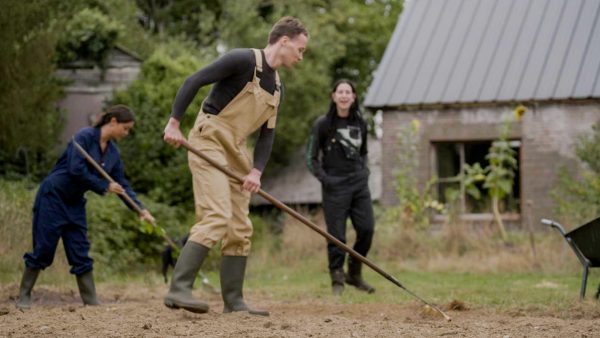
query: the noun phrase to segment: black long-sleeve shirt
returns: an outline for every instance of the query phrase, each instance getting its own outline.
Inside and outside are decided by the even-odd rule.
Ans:
[[[347,118],[335,117],[332,131],[329,127],[330,122],[325,115],[315,121],[308,141],[306,159],[308,168],[315,177],[322,181],[328,176],[345,176],[354,173],[367,167],[367,129],[364,123]]]
[[[203,111],[210,114],[218,115],[225,106],[238,95],[248,82],[252,81],[256,64],[254,53],[251,49],[234,49],[219,58],[211,64],[205,67],[188,77],[178,91],[172,107],[171,117],[180,120],[184,115],[186,110],[201,87],[210,84],[214,84],[202,107]],[[265,122],[261,127],[259,136],[255,145],[254,154],[254,167],[262,172],[270,156],[274,139],[274,129],[268,128]],[[256,74],[260,79],[260,86],[273,95],[276,89],[281,91],[280,102],[283,101],[283,88],[276,88],[276,72],[268,65],[263,51],[261,50],[263,63],[261,72]]]

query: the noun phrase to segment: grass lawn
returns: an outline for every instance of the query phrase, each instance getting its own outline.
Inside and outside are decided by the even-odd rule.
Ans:
[[[574,274],[516,273],[467,273],[446,271],[440,272],[404,270],[395,264],[380,264],[379,266],[397,279],[408,289],[427,301],[437,304],[444,304],[457,300],[474,307],[492,307],[499,310],[524,307],[542,310],[559,310],[578,300],[581,274]],[[301,300],[305,298],[333,298],[330,292],[330,280],[324,262],[316,259],[307,259],[292,266],[280,265],[273,267],[250,267],[246,288],[267,292],[277,299]],[[376,293],[370,295],[360,292],[349,285],[339,301],[345,303],[405,303],[417,300],[402,289],[369,268],[364,266],[365,279],[377,289]],[[592,298],[600,281],[600,273],[592,270],[588,280],[587,299]],[[218,275],[209,274],[211,281],[218,281]]]
[[[536,234],[538,257],[534,260],[526,258],[529,251],[527,241],[521,241],[511,247],[498,246],[492,239],[473,249],[470,256],[455,256],[438,252],[445,260],[416,263],[393,250],[396,246],[392,243],[385,247],[385,231],[381,231],[378,239],[383,240],[373,247],[380,250],[372,256],[373,262],[400,281],[406,288],[431,303],[442,305],[458,300],[471,307],[503,310],[519,308],[556,312],[578,302],[581,277],[581,269],[574,255],[559,236],[553,232]],[[363,267],[365,279],[377,289],[376,294],[366,295],[349,286],[339,299],[332,297],[323,239],[302,227],[286,227],[287,238],[276,239],[267,237],[253,249],[247,272],[246,289],[248,293],[262,293],[277,301],[300,301],[304,299],[334,300],[345,304],[362,303],[410,304],[418,301],[408,293],[367,267]],[[17,185],[0,185],[0,259],[0,287],[17,286],[20,280],[23,267],[22,254],[31,248],[30,225],[32,192]],[[159,264],[134,267],[126,273],[116,273],[111,261],[96,260],[94,273],[99,286],[145,285],[164,288],[162,277],[158,274]],[[60,292],[76,289],[75,278],[68,273],[69,267],[61,244],[58,248],[54,264],[40,275],[37,285],[52,286]],[[600,307],[600,302],[591,301],[600,280],[600,269],[592,269],[588,281],[587,300]],[[218,287],[219,278],[213,261],[212,270],[207,274],[212,284]],[[425,251],[414,255],[420,257],[433,254]],[[466,237],[460,235],[457,239],[462,244]],[[535,268],[530,267],[534,261],[539,265]],[[218,259],[219,253],[215,249],[214,256]],[[472,242],[483,240],[475,237]],[[279,245],[275,251],[273,243]]]
[[[419,271],[413,268],[405,269],[396,262],[374,263],[396,278],[408,289],[428,302],[442,307],[456,300],[465,304],[469,308],[503,312],[518,311],[555,316],[578,306],[579,292],[581,277],[580,272],[568,272],[553,274],[540,272],[522,273],[507,272],[493,273],[471,273],[448,271]],[[264,296],[275,301],[291,302],[314,301],[337,302],[343,304],[379,303],[384,304],[421,304],[418,300],[402,289],[367,267],[363,267],[365,279],[378,290],[373,294],[365,294],[348,285],[342,297],[334,297],[330,290],[330,281],[324,257],[311,257],[286,263],[272,262],[268,265],[264,262],[250,260],[245,287],[246,293],[255,299]],[[95,269],[99,288],[129,288],[136,285],[153,289],[166,287],[157,269],[148,271],[132,271],[127,274],[107,274],[108,269],[101,264],[97,264]],[[68,272],[68,266],[59,255],[58,262],[41,274],[36,286],[49,286],[56,291],[68,293],[72,290],[77,290],[75,280]],[[600,271],[591,270],[588,282],[586,302],[593,307],[600,306],[600,302],[592,300],[600,279]],[[0,282],[4,288],[10,284],[17,284],[20,279],[20,274],[11,273],[2,275]],[[214,288],[219,288],[219,271],[210,271],[206,274]],[[200,279],[197,279],[195,286],[200,289]]]

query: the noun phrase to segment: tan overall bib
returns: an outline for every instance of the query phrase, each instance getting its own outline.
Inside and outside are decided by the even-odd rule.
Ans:
[[[262,53],[254,48],[256,64],[253,78],[231,102],[217,115],[206,114],[200,111],[188,138],[190,144],[217,162],[242,176],[246,176],[252,169],[252,161],[246,145],[246,138],[268,121],[268,128],[274,128],[280,97],[280,79],[276,71],[276,90],[273,95],[261,88],[257,72],[262,72]],[[251,245],[250,238],[253,231],[251,222],[248,217],[249,211],[250,192],[243,190],[241,183],[223,173],[192,153],[188,153],[188,160],[193,179],[196,216],[196,223],[190,231],[190,240],[210,248],[222,240],[221,252],[225,256],[248,256]]]

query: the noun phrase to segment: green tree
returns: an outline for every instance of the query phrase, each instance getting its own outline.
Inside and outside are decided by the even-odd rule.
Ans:
[[[0,174],[41,174],[47,171],[53,157],[53,152],[57,144],[62,123],[60,111],[56,107],[56,103],[62,96],[62,86],[59,80],[54,77],[55,66],[53,61],[55,42],[64,17],[69,16],[69,10],[61,1],[43,0],[24,1],[8,0],[3,3],[0,18],[2,25],[0,32],[0,104]]]
[[[179,42],[161,42],[155,53],[144,62],[141,77],[127,90],[116,95],[114,102],[127,104],[134,108],[140,117],[132,136],[123,142],[121,148],[125,158],[129,176],[136,187],[156,200],[170,204],[188,203],[191,199],[191,183],[185,151],[172,149],[162,141],[161,135],[169,115],[175,95],[185,78],[218,57],[218,53],[237,47],[262,47],[266,45],[268,32],[274,21],[283,15],[293,15],[302,19],[308,28],[311,38],[304,61],[292,70],[282,69],[281,74],[285,89],[285,95],[278,120],[276,139],[268,170],[274,170],[286,163],[290,155],[304,143],[313,121],[327,110],[330,87],[335,79],[337,66],[349,64],[345,69],[356,69],[365,66],[355,58],[345,56],[360,48],[356,41],[377,43],[377,52],[369,57],[368,67],[376,66],[377,53],[381,54],[391,32],[401,5],[398,1],[376,1],[368,3],[347,0],[327,1],[289,1],[283,2],[254,1],[191,2],[186,15],[182,6],[186,1],[179,2],[167,1],[137,2],[143,12],[152,17],[155,22],[147,27],[160,27],[150,31],[158,41],[166,41],[167,34]],[[183,129],[187,129],[193,123],[201,102],[209,87],[199,92],[183,120]],[[344,7],[354,13],[357,19],[339,23]],[[387,26],[377,23],[374,32],[366,29],[370,21],[386,22]],[[387,3],[393,9],[381,20]],[[358,74],[370,73],[370,68],[354,72]],[[205,41],[195,33],[211,37]],[[359,85],[366,89],[367,83],[364,79]],[[359,41],[349,36],[362,35]],[[209,21],[202,24],[202,17]],[[372,46],[360,46],[361,50]]]
[[[170,112],[172,102],[185,78],[204,65],[203,61],[190,52],[189,46],[179,41],[173,41],[160,47],[144,62],[140,77],[127,90],[116,93],[112,103],[125,104],[133,108],[137,116],[137,121],[131,135],[120,143],[121,154],[125,160],[126,170],[132,185],[139,191],[146,194],[154,200],[172,205],[185,204],[192,207],[189,202],[193,200],[191,188],[192,183],[187,164],[187,153],[180,149],[175,149],[162,140],[162,133]],[[189,108],[189,115],[183,120],[182,129],[184,133],[190,128],[194,118],[200,107],[201,100],[195,100]],[[198,96],[206,95],[207,87]]]
[[[330,15],[333,23],[340,37],[336,42],[343,46],[343,52],[332,65],[332,78],[347,78],[355,82],[359,93],[365,93],[373,79],[373,75],[391,36],[403,7],[403,1],[385,0],[364,1],[358,0],[331,1]]]
[[[93,16],[101,16],[101,18],[93,20],[101,22],[99,28],[103,30],[116,28],[122,34],[118,34],[116,40],[111,42],[132,52],[145,59],[154,51],[156,44],[160,42],[160,39],[147,32],[140,23],[140,9],[138,8],[135,0],[76,0],[68,2],[73,4],[75,13],[81,12],[85,10],[97,13]],[[86,28],[91,27],[93,23],[80,23]],[[61,36],[74,34],[66,30],[61,35]],[[91,39],[92,37],[86,35],[84,39]],[[99,40],[98,36],[92,38]]]
[[[238,1],[230,0],[220,1],[164,0],[160,1],[138,0],[136,2],[144,15],[143,21],[146,28],[157,35],[180,36],[193,43],[199,55],[208,60],[217,57],[219,53],[238,47],[253,47],[260,48],[266,45],[268,32],[275,20],[286,15],[292,15],[300,18],[309,30],[310,40],[304,61],[295,69],[280,71],[285,88],[285,96],[278,121],[277,134],[272,156],[267,170],[274,170],[287,163],[289,156],[305,142],[312,123],[317,116],[325,113],[328,107],[330,86],[338,77],[348,77],[356,83],[359,94],[363,94],[372,80],[372,73],[379,61],[395,25],[403,3],[399,0],[379,0],[369,1],[347,0],[313,0],[307,1],[293,0],[282,2],[259,0]]]
[[[211,46],[214,54],[216,46],[232,39],[247,43],[252,42],[247,39],[248,35],[261,30],[265,24],[263,21],[269,11],[273,6],[270,1],[256,0],[237,1],[233,0],[207,0],[203,1],[189,0],[135,0],[141,14],[141,22],[144,28],[153,34],[167,36],[180,36],[200,47],[206,48]],[[241,34],[237,36],[230,33],[237,32]],[[238,48],[243,45],[233,45]]]
[[[57,60],[60,64],[64,64],[75,61],[88,61],[103,69],[106,67],[108,52],[115,46],[118,36],[123,30],[123,26],[110,18],[97,9],[85,8],[73,16],[66,25],[65,30],[58,41],[57,50]]]

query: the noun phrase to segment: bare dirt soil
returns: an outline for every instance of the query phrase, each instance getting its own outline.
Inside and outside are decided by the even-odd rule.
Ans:
[[[34,289],[34,304],[30,310],[24,311],[14,308],[17,285],[0,286],[0,337],[35,337],[40,336],[63,337],[165,337],[185,336],[218,337],[457,337],[600,337],[600,303],[593,301],[579,303],[560,311],[549,311],[520,308],[500,311],[470,306],[459,302],[439,305],[453,318],[450,323],[424,312],[418,303],[393,304],[342,304],[333,299],[307,299],[300,301],[277,301],[264,294],[249,293],[246,297],[247,301],[258,308],[271,310],[271,317],[252,316],[246,313],[222,314],[222,303],[220,297],[198,291],[197,295],[212,305],[208,314],[195,314],[181,310],[170,310],[161,303],[166,287],[148,287],[140,285],[133,285],[126,288],[100,287],[98,291],[103,305],[94,307],[82,306],[76,290],[61,291],[42,286]]]

